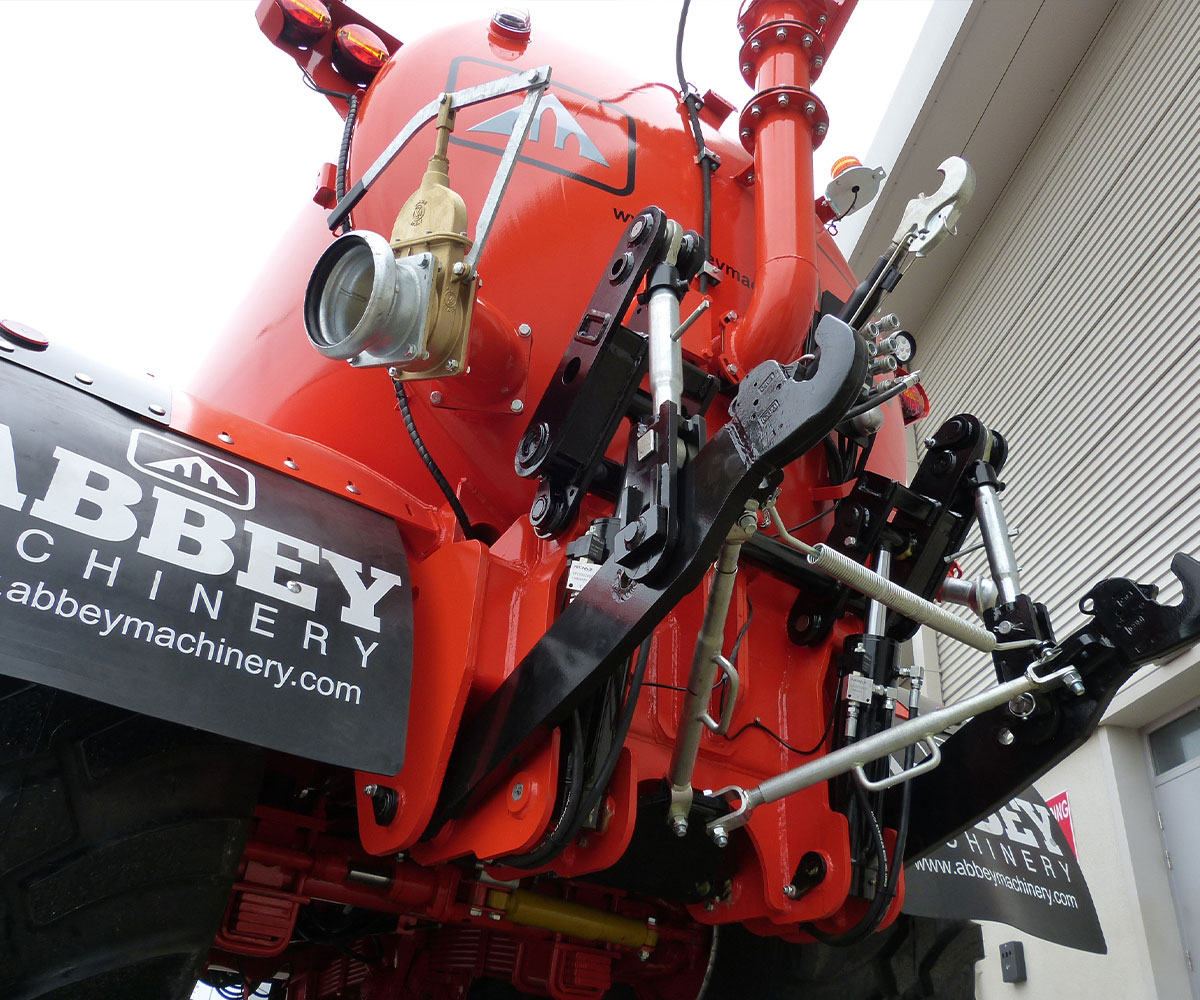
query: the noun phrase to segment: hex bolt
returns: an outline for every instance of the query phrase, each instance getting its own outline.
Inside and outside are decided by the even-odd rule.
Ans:
[[[756,105],[752,105],[750,112],[752,117],[759,117],[761,114],[761,110],[760,106]]]
[[[784,885],[783,892],[786,898],[794,900],[799,897],[800,894],[798,888],[792,884]]]
[[[816,56],[813,60],[813,67],[818,70],[822,68],[824,63],[824,57],[820,56]]]
[[[750,63],[746,63],[741,65],[741,71],[744,75],[750,73],[752,68]]]
[[[398,367],[393,365],[388,367],[387,372],[390,378],[394,380],[399,377],[399,371]]]
[[[431,405],[440,405],[443,401],[443,393],[439,390],[433,390],[430,394],[429,398]]]
[[[787,29],[784,27],[780,27],[776,29],[775,36],[778,40],[786,39],[787,35]]]
[[[514,399],[510,404],[510,409],[512,413],[517,414],[523,413],[524,406],[523,401],[519,399]]]
[[[749,139],[751,135],[751,131],[747,129],[743,129],[740,133],[741,139]]]
[[[936,448],[937,442],[934,436],[930,435],[924,438],[922,444],[928,449]]]
[[[688,819],[684,816],[677,816],[672,818],[671,824],[673,833],[677,837],[682,838],[686,836],[688,832]]]
[[[777,104],[781,107],[787,107],[789,104],[789,100],[786,94],[781,94],[777,99]]]
[[[735,364],[731,364],[727,367],[731,375],[737,375],[739,371],[739,367]]]
[[[814,39],[811,34],[805,33],[802,37],[802,43],[803,47],[808,48],[812,46]]]
[[[761,44],[758,40],[754,40],[750,42],[750,47],[752,51],[757,52],[761,49]]]
[[[1000,744],[1004,746],[1011,746],[1015,739],[1013,732],[1007,728],[1001,728],[997,734],[997,738]]]
[[[517,331],[518,335],[522,338],[527,338],[531,336],[532,331],[530,325],[526,323],[522,323],[518,326]]]
[[[847,548],[854,548],[858,543],[857,537],[853,535],[849,535],[844,538],[844,543]]]
[[[723,849],[728,846],[729,838],[727,832],[723,826],[718,825],[713,827],[709,834],[717,847]]]
[[[511,797],[514,802],[520,801],[524,795],[525,791],[524,783],[518,781],[512,786],[511,793]]]
[[[1077,698],[1087,693],[1081,677],[1077,670],[1072,670],[1064,676],[1064,684]]]
[[[822,137],[826,134],[828,126],[824,123],[817,123],[814,129],[814,134],[819,137]]]
[[[465,263],[460,261],[453,264],[452,273],[456,276],[462,276],[467,270]]]
[[[445,366],[447,371],[451,373],[457,372],[459,365],[458,361],[454,359],[451,359],[447,361]]]
[[[807,116],[812,116],[816,110],[816,103],[810,100],[805,103],[804,111]]]

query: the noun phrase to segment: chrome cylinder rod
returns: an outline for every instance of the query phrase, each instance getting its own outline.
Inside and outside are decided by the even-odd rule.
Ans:
[[[659,413],[663,402],[672,401],[678,407],[682,396],[683,378],[682,346],[673,336],[680,324],[680,302],[674,290],[666,287],[657,287],[651,292],[649,302],[648,354],[649,384],[655,414]],[[668,220],[667,227],[668,244],[663,261],[673,267],[677,261],[683,238],[683,228],[673,220]]]
[[[871,635],[882,636],[886,633],[887,606],[878,600],[872,599],[869,605],[866,626],[866,632]],[[882,579],[886,579],[890,576],[891,558],[891,552],[886,549],[880,549],[876,559],[875,571]]]
[[[976,508],[978,521],[992,576],[998,589],[1000,602],[1009,603],[1016,599],[1020,591],[1019,571],[1006,520],[1003,513],[998,492],[991,484],[981,484],[976,489]]]

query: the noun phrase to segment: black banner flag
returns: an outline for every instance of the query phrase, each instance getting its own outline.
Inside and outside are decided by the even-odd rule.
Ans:
[[[1107,948],[1096,910],[1077,859],[1057,820],[1032,786],[1016,796],[995,813],[923,857],[905,866],[906,893],[903,910],[913,915],[995,921],[1011,925],[1043,939],[1082,951],[1105,954]]]

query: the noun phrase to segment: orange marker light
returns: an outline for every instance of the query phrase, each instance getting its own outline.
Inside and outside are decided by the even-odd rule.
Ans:
[[[343,75],[359,84],[368,83],[386,63],[390,54],[385,44],[375,33],[360,25],[351,24],[339,28],[335,36],[334,49],[335,61]]]
[[[285,26],[282,36],[290,43],[300,47],[309,47],[321,39],[331,29],[332,19],[328,10],[320,0],[276,0],[276,5],[284,17]]]
[[[853,156],[844,156],[836,159],[831,168],[831,177],[835,178],[851,167],[862,166],[861,160]]]

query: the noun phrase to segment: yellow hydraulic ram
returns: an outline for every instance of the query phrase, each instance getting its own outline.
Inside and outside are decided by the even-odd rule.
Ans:
[[[652,949],[658,942],[658,929],[645,921],[617,915],[586,905],[548,897],[530,891],[517,889],[510,892],[492,888],[486,894],[486,905],[491,909],[503,912],[512,923],[561,933],[584,940],[603,941],[637,949]]]

